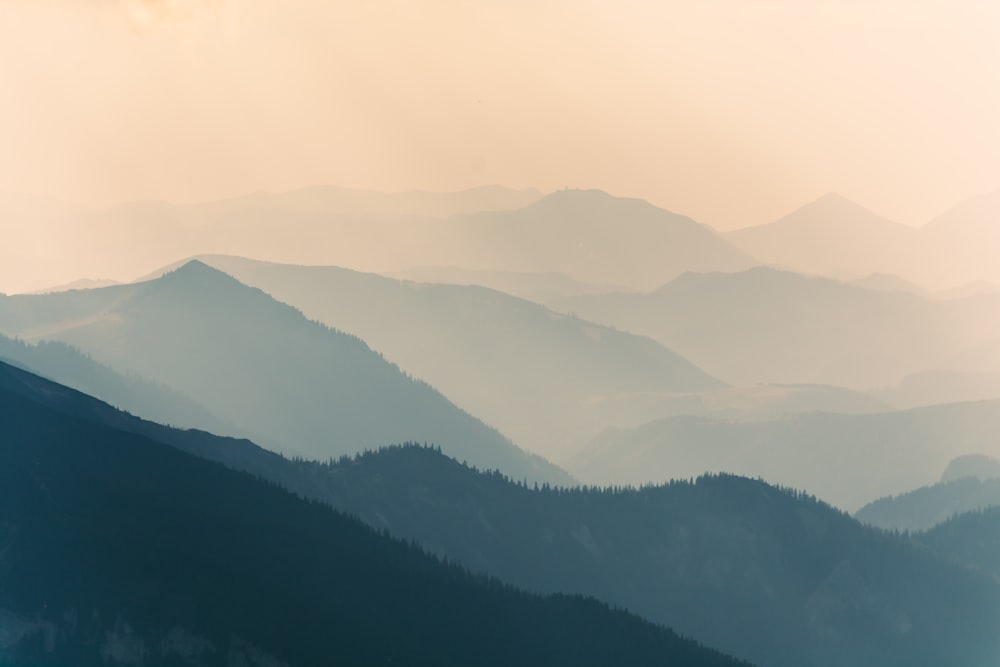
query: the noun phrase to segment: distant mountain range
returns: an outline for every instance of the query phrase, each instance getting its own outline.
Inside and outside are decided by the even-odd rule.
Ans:
[[[0,297],[0,332],[30,340],[56,340],[72,345],[113,370],[155,380],[204,406],[209,412],[262,440],[268,447],[290,454],[322,459],[410,440],[434,443],[456,458],[487,469],[499,468],[515,478],[564,483],[571,479],[555,466],[516,447],[502,435],[453,405],[430,386],[406,376],[358,339],[306,319],[300,312],[199,262],[192,262],[157,280],[121,286],[44,295]]]
[[[898,224],[881,217],[837,194],[829,194],[772,223],[735,231],[725,235],[728,240],[763,263],[807,273],[819,274],[847,280],[862,278],[874,273],[895,274],[910,282],[936,292],[982,282],[1000,284],[1000,264],[995,260],[1000,254],[1000,190],[992,194],[972,197],[918,228]]]
[[[961,403],[876,414],[805,413],[771,421],[739,422],[692,416],[671,417],[628,430],[609,430],[571,457],[561,460],[569,471],[587,483],[657,483],[670,479],[686,479],[708,471],[725,472],[757,477],[810,492],[840,508],[853,511],[879,497],[898,494],[935,481],[951,458],[972,452],[1000,456],[1000,400]]]
[[[818,383],[864,390],[894,386],[906,376],[931,369],[970,366],[994,355],[981,347],[1000,339],[1000,295],[987,295],[958,300],[933,300],[902,292],[875,291],[827,279],[761,267],[738,273],[687,274],[646,294],[605,294],[560,299],[550,304],[559,311],[575,313],[585,319],[653,338],[722,380],[742,386],[758,383]]]
[[[593,294],[629,291],[622,286],[606,284],[593,284],[575,280],[564,274],[553,272],[537,273],[464,269],[452,267],[435,267],[425,266],[411,268],[397,272],[387,273],[387,277],[423,283],[476,286],[482,286],[535,302],[542,303],[554,299],[585,294]]]
[[[563,190],[551,194],[530,206],[517,210],[481,213],[452,219],[441,241],[454,243],[461,251],[452,255],[461,261],[460,266],[489,268],[520,272],[556,271],[585,282],[619,284],[636,289],[651,289],[687,271],[736,271],[755,265],[755,260],[734,247],[710,228],[685,217],[657,208],[642,200],[614,197],[598,190]],[[439,261],[431,264],[455,264]]]
[[[161,202],[133,202],[104,211],[92,211],[37,198],[0,200],[0,229],[16,251],[0,251],[0,289],[30,291],[73,281],[86,274],[127,280],[182,257],[208,253],[233,254],[289,263],[339,265],[367,271],[399,271],[416,266],[438,266],[520,273],[560,273],[575,281],[649,289],[686,271],[730,271],[750,267],[756,262],[707,227],[639,200],[616,198],[599,191],[564,190],[544,196],[537,192],[487,188],[458,193],[370,193],[331,188],[315,188],[276,195],[260,194],[196,205],[174,205]]]
[[[855,513],[857,519],[871,525],[893,530],[910,531],[922,531],[927,530],[957,515],[1000,505],[1000,459],[982,455],[966,455],[954,459],[950,462],[938,482],[896,495],[880,498],[867,504]]]
[[[881,272],[910,277],[913,272],[909,263],[916,252],[917,232],[914,228],[889,221],[837,194],[830,193],[773,222],[728,233],[726,238],[763,263],[796,271],[845,279],[854,279]]]
[[[274,264],[223,256],[201,256],[200,260],[301,310],[305,316],[357,336],[413,376],[427,380],[458,405],[495,426],[519,444],[546,456],[557,456],[585,442],[609,426],[632,426],[663,415],[661,407],[652,397],[694,393],[722,388],[723,384],[652,340],[552,312],[540,305],[476,286],[416,284],[334,267],[310,267]]]
[[[101,399],[121,409],[150,420],[180,428],[194,428],[232,435],[246,435],[238,426],[217,417],[201,404],[161,384],[135,376],[122,375],[99,363],[70,346],[60,342],[46,341],[30,344],[0,335],[0,359]]]
[[[287,263],[337,265],[367,271],[398,272],[417,267],[448,267],[452,270],[493,272],[489,281],[518,285],[501,274],[533,274],[541,289],[520,284],[518,295],[539,298],[561,297],[544,286],[566,286],[539,276],[556,273],[579,283],[651,290],[686,272],[734,272],[762,264],[884,288],[888,280],[949,297],[1000,290],[1000,270],[995,259],[1000,253],[1000,192],[973,197],[918,228],[894,223],[839,195],[828,194],[773,222],[720,235],[706,226],[635,199],[618,198],[596,190],[562,190],[545,195],[538,191],[487,187],[452,193],[409,192],[381,193],[324,186],[274,194],[262,193],[192,205],[176,205],[163,202],[132,202],[99,212],[40,197],[5,195],[0,202],[0,231],[9,242],[0,251],[0,289],[24,292],[68,284],[86,274],[128,280],[179,258],[209,253],[231,254]]]
[[[313,636],[311,623],[321,622],[345,633],[337,645],[346,664],[350,656],[408,647],[410,661],[441,644],[462,652],[481,643],[489,626],[507,633],[508,641],[529,631],[492,607],[491,599],[426,559],[254,480],[165,451],[157,442],[216,460],[350,512],[399,537],[413,539],[456,562],[538,591],[588,592],[729,650],[777,666],[981,665],[999,650],[1000,585],[944,562],[908,541],[871,530],[809,497],[750,480],[722,475],[636,491],[532,489],[494,474],[478,473],[422,446],[394,448],[326,465],[286,460],[247,442],[166,428],[130,417],[79,394],[0,363],[0,429],[17,436],[1,438],[0,540],[18,585],[2,607],[24,635],[51,632],[56,659],[88,637],[92,646],[145,647],[147,657],[173,649],[172,635],[198,647],[192,636],[238,652],[254,649],[300,665],[332,650],[328,641],[284,643],[282,637]],[[554,665],[563,662],[545,649],[587,613],[594,624],[586,640],[577,636],[561,650],[589,652],[572,664],[644,664],[646,646],[669,664],[716,664],[725,659],[593,604],[568,598],[521,603],[494,583],[492,595],[507,596],[506,608],[535,629],[523,639]],[[410,639],[451,620],[451,595],[463,591],[465,617],[494,619],[459,633],[463,641],[410,646]],[[284,600],[280,617],[260,613],[279,586]],[[42,531],[50,548],[41,562],[26,556]],[[83,604],[100,612],[74,628],[67,619]],[[634,653],[608,654],[621,638],[638,643]],[[46,611],[30,611],[39,591],[49,592]],[[401,634],[397,642],[371,642],[380,630]],[[562,605],[559,612],[541,616],[531,605]],[[193,614],[188,599],[197,591],[201,612]],[[434,590],[437,602],[423,607],[426,590]],[[465,664],[494,664],[488,659],[468,658]],[[408,582],[406,576],[424,577],[423,587]],[[439,652],[432,664],[453,664]],[[179,578],[188,569],[206,576]],[[32,515],[30,524],[7,518]],[[410,605],[424,610],[416,622]],[[376,605],[353,601],[363,594]],[[305,608],[322,621],[301,616]],[[162,595],[136,595],[137,588]],[[40,656],[44,641],[31,645]],[[27,464],[35,474],[18,474]]]
[[[982,510],[972,511],[953,517],[918,536],[919,541],[936,554],[953,562],[990,576],[996,581],[1000,576],[1000,506],[993,506]]]
[[[131,431],[115,429],[92,416],[103,409],[83,396],[0,364],[0,663],[14,665],[297,665],[318,664],[539,665],[678,664],[722,667],[739,663],[628,614],[579,597],[530,595],[443,563],[318,504],[308,502],[254,477],[199,459]]]

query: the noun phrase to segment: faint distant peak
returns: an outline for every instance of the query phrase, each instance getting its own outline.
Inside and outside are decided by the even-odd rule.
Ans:
[[[632,213],[642,213],[646,215],[662,215],[687,220],[697,224],[694,220],[658,207],[644,199],[615,196],[599,189],[585,189],[565,188],[548,194],[526,208],[530,210],[558,213],[594,213],[605,214],[609,212]]]
[[[161,282],[173,282],[200,283],[212,280],[223,280],[227,282],[238,282],[229,275],[217,269],[210,266],[200,259],[191,259],[174,269],[166,272],[157,280]]]
[[[50,287],[32,292],[32,294],[48,294],[68,291],[94,289],[111,286],[119,284],[117,281],[109,279],[100,279],[82,278],[74,281]]]
[[[666,295],[672,292],[688,292],[702,290],[724,290],[755,291],[762,294],[769,291],[792,289],[832,289],[836,290],[861,288],[829,277],[771,265],[758,265],[739,271],[727,271],[704,272],[691,271],[683,273],[650,293]]]
[[[814,231],[834,232],[840,230],[851,229],[859,231],[875,228],[899,230],[911,230],[913,229],[885,218],[856,202],[836,192],[830,192],[798,208],[773,222],[736,230],[728,233],[734,237],[753,237],[766,231],[774,231],[804,228]]]
[[[1000,229],[1000,189],[992,192],[972,195],[926,223],[922,228],[932,230],[967,227],[987,229]]]
[[[922,287],[895,274],[880,272],[874,272],[865,277],[851,281],[849,284],[869,290],[893,292],[902,292],[922,296],[927,293]]]
[[[836,192],[829,192],[815,200],[802,206],[791,214],[792,216],[804,212],[815,212],[834,213],[838,215],[853,215],[880,218],[877,214],[860,204]]]

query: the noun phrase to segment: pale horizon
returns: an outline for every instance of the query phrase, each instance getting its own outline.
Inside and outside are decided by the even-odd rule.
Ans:
[[[234,197],[257,191],[281,192],[317,184],[376,191],[458,191],[488,183],[549,192],[570,186],[641,199],[724,231],[771,222],[828,192],[837,192],[890,220],[916,227],[969,197],[1000,190],[1000,57],[1000,7],[989,3],[898,2],[628,3],[509,3],[499,6],[447,2],[331,5],[311,0],[277,4],[263,0],[92,0],[0,3],[0,70],[21,103],[0,110],[0,138],[8,149],[0,165],[0,190],[42,194],[100,209],[136,199],[186,203]]]

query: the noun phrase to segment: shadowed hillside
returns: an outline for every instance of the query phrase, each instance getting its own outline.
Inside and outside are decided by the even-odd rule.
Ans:
[[[911,277],[918,266],[918,230],[890,221],[835,193],[829,193],[774,222],[731,232],[725,235],[728,240],[764,263],[807,273],[818,274],[845,279],[856,279],[876,273],[896,274],[920,282],[919,278]]]
[[[976,348],[1000,338],[1000,297],[984,296],[952,301],[932,300],[901,292],[874,291],[830,280],[766,268],[756,268],[737,274],[687,274],[648,294],[609,294],[562,299],[551,305],[559,310],[638,334],[650,336],[722,380],[739,385],[770,383],[819,383],[864,390],[898,384],[904,376],[931,368],[961,368],[954,356],[966,353],[973,364],[991,356],[989,352],[977,353]]]
[[[855,415],[807,413],[771,421],[739,422],[684,416],[655,421],[635,429],[605,432],[564,464],[584,482],[640,484],[694,476],[710,470],[762,477],[770,481],[805,489],[836,506],[853,511],[876,498],[905,492],[936,480],[951,458],[971,452],[1000,453],[1000,401],[943,405],[900,412]]]
[[[555,313],[533,303],[480,287],[408,283],[334,267],[309,267],[272,264],[239,258],[212,256],[200,260],[301,310],[308,317],[361,338],[407,372],[431,383],[459,406],[487,421],[528,449],[551,457],[584,443],[609,426],[631,426],[664,415],[651,396],[686,394],[721,388],[722,384],[674,353],[651,340]]]
[[[954,459],[948,464],[939,482],[897,495],[881,498],[865,505],[855,515],[860,521],[887,529],[917,531],[927,530],[957,515],[994,506],[1000,505],[1000,460],[982,455],[966,455]]]
[[[734,661],[627,614],[584,599],[561,596],[540,598],[449,566],[316,503],[308,503],[272,485],[188,455],[149,439],[72,416],[7,390],[0,390],[0,569],[4,586],[0,590],[0,663],[16,665],[99,665],[132,664],[192,665],[421,664],[448,665],[654,664],[737,665]]]
[[[297,311],[201,263],[193,262],[159,279],[137,284],[48,295],[0,297],[0,331],[30,340],[58,340],[74,346],[113,369],[156,380],[202,404],[214,414],[245,429],[271,448],[321,459],[407,440],[434,442],[456,458],[487,468],[499,468],[515,477],[566,483],[569,479],[560,469],[515,447],[501,435],[455,407],[431,387],[409,378],[357,339],[306,319]]]
[[[63,414],[157,440],[243,470],[359,516],[375,527],[417,542],[454,561],[536,591],[591,593],[738,654],[758,657],[761,664],[782,666],[986,664],[982,657],[996,655],[998,641],[994,631],[1000,609],[1000,588],[927,556],[904,539],[872,531],[814,499],[743,478],[720,476],[633,491],[532,489],[495,474],[478,473],[426,447],[398,447],[326,464],[286,460],[246,442],[165,428],[129,417],[85,396],[8,367],[0,366],[0,392]]]
[[[203,406],[171,389],[135,376],[126,376],[119,374],[63,343],[42,341],[35,346],[0,335],[0,358],[28,369],[33,372],[98,398],[135,415],[161,423],[183,428],[196,428],[229,435],[244,434],[237,426],[217,418]]]

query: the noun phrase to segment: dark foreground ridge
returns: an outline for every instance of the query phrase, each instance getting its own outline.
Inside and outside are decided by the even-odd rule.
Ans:
[[[633,616],[575,596],[534,596],[441,562],[414,546],[390,539],[318,503],[304,501],[274,485],[184,453],[143,436],[107,426],[103,403],[0,363],[0,628],[0,665],[186,664],[351,665],[734,665],[741,664]]]

